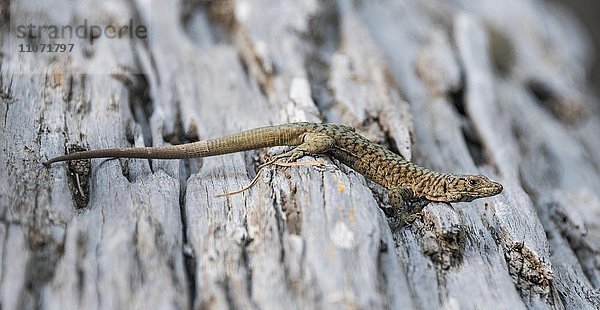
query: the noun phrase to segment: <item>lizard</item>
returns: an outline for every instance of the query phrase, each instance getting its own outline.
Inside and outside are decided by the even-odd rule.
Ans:
[[[481,175],[455,174],[434,171],[416,164],[355,132],[354,128],[342,124],[300,122],[255,128],[225,137],[169,146],[113,148],[90,150],[77,152],[52,158],[43,164],[47,167],[56,162],[97,158],[183,159],[192,158],[201,158],[277,146],[293,146],[291,150],[273,157],[259,168],[259,173],[262,166],[281,160],[285,163],[291,163],[304,156],[324,154],[331,156],[364,176],[387,189],[387,194],[399,224],[412,221],[417,217],[407,214],[410,208],[409,204],[417,202],[469,202],[475,199],[493,196],[502,192],[504,186]]]

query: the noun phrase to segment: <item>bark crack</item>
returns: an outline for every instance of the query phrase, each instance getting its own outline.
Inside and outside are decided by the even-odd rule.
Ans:
[[[329,112],[335,104],[335,97],[332,90],[328,85],[329,76],[331,71],[331,64],[333,56],[338,49],[340,44],[341,35],[340,24],[340,12],[336,2],[328,0],[320,2],[320,8],[315,15],[310,16],[308,23],[308,30],[301,35],[310,46],[304,56],[304,64],[311,90],[312,98],[321,114],[327,120],[332,118]]]

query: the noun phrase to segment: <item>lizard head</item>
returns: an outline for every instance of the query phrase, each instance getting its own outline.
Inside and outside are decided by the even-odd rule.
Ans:
[[[503,186],[499,183],[491,181],[486,177],[482,175],[456,175],[446,179],[445,193],[443,194],[446,202],[469,202],[475,199],[497,195],[503,190]]]

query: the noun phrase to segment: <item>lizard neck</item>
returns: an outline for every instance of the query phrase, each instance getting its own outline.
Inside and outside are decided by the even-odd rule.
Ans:
[[[364,176],[388,189],[404,188],[410,190],[416,199],[427,199],[437,201],[444,201],[441,195],[445,192],[446,184],[446,174],[439,173],[417,165],[404,159],[398,155],[377,145],[375,145],[356,156],[357,151],[352,152],[342,148],[335,148],[327,152],[328,153]]]
[[[446,197],[445,194],[447,189],[448,183],[451,179],[451,175],[431,170],[403,160],[397,162],[398,168],[393,170],[400,172],[394,175],[394,179],[391,185],[393,187],[398,187],[407,188],[411,190],[415,198],[421,199],[425,199],[433,201],[445,201]]]

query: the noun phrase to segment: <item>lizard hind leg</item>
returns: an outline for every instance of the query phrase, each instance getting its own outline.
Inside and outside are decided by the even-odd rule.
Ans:
[[[313,161],[314,162],[293,163],[298,159],[304,156],[325,153],[332,147],[335,142],[334,139],[327,135],[319,133],[306,133],[303,138],[303,142],[298,146],[287,152],[274,156],[270,160],[259,166],[256,175],[253,179],[250,184],[239,190],[215,196],[218,197],[229,196],[243,192],[251,188],[256,183],[263,168],[272,164],[283,166],[310,165],[321,165],[321,163]],[[284,160],[284,163],[278,163],[279,160]]]
[[[305,156],[310,155],[322,154],[330,150],[333,146],[335,142],[333,138],[325,134],[319,133],[305,133],[301,144],[289,151],[272,157],[269,161],[258,167],[260,169],[265,166],[272,164],[283,166],[308,165],[320,165],[316,162],[312,162],[295,164],[290,164]],[[283,159],[284,163],[278,163],[276,162]]]

